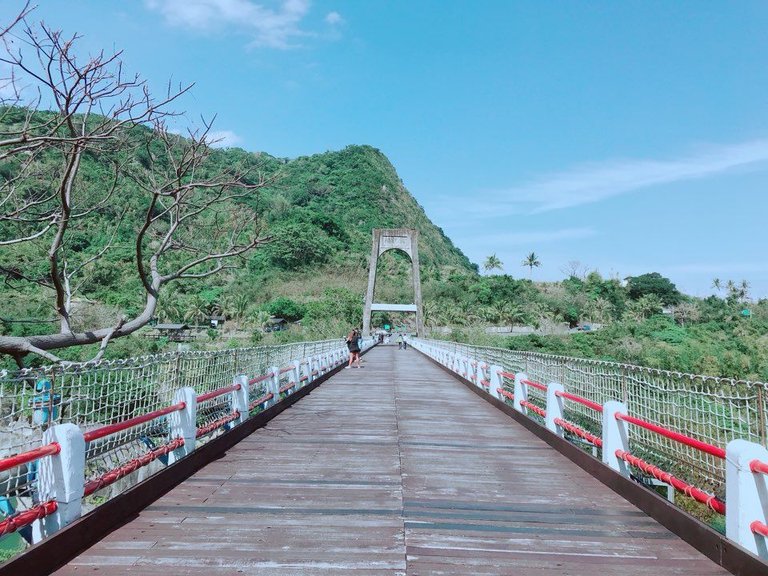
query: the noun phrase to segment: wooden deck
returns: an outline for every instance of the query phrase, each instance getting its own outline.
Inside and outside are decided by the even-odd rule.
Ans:
[[[61,575],[258,575],[281,576],[316,575],[497,575],[556,576],[723,575],[727,573],[413,350],[379,346],[366,355],[363,369],[346,369],[159,500],[55,574]]]

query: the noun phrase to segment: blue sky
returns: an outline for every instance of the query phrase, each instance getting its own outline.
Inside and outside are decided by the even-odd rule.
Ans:
[[[576,261],[607,276],[622,277],[656,271],[672,279],[684,292],[702,297],[711,293],[712,278],[750,281],[752,298],[768,298],[768,193],[768,3],[761,1],[662,1],[446,0],[39,0],[33,17],[70,33],[79,32],[84,50],[123,49],[126,67],[141,74],[159,95],[168,81],[196,84],[180,104],[189,123],[214,116],[223,143],[290,158],[363,143],[378,147],[390,158],[407,187],[434,221],[473,261],[481,265],[494,252],[513,276],[528,276],[521,259],[534,250],[543,264],[532,276],[539,280],[561,280],[568,262]],[[6,0],[0,7],[4,22],[22,3]]]

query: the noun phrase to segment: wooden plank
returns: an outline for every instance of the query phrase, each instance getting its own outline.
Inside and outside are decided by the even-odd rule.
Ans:
[[[727,573],[546,444],[412,350],[381,345],[365,356],[364,369],[346,369],[140,513],[137,518],[106,537],[55,574],[146,575],[331,575],[524,574],[534,576],[595,576],[596,570],[630,576],[669,574],[697,576]]]

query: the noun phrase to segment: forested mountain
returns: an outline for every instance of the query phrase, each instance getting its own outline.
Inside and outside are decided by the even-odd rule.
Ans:
[[[238,331],[253,334],[257,341],[271,315],[301,321],[318,336],[337,336],[346,326],[359,323],[373,229],[399,227],[419,229],[422,276],[438,280],[454,273],[476,275],[476,268],[429,219],[405,187],[387,157],[371,146],[349,146],[343,150],[287,160],[239,149],[198,148],[196,142],[139,126],[87,148],[79,159],[71,200],[73,218],[57,251],[59,292],[69,297],[73,331],[113,325],[122,315],[131,318],[141,314],[145,303],[140,267],[149,268],[148,257],[172,227],[183,222],[159,260],[161,269],[181,269],[187,255],[215,253],[223,238],[232,233],[231,245],[245,245],[244,237],[258,238],[257,247],[234,258],[218,273],[201,278],[193,277],[212,268],[201,264],[186,271],[189,277],[160,288],[154,321],[205,325],[211,315],[225,316]],[[0,270],[5,280],[0,286],[0,335],[54,334],[60,330],[50,253],[56,227],[46,228],[46,218],[58,223],[63,216],[47,211],[46,204],[54,204],[67,177],[69,149],[50,147],[38,153],[9,155],[0,162],[0,178],[12,201],[5,202],[6,218],[0,219],[0,242],[30,236],[31,240],[0,247]],[[378,293],[392,301],[412,301],[406,258],[395,256],[381,260],[384,274]],[[46,127],[50,122],[48,113],[10,107],[0,111],[0,131],[4,134],[35,133],[29,126]],[[193,179],[222,185],[202,187],[177,210],[173,205]],[[69,357],[89,357],[87,352],[69,351]],[[23,214],[14,214],[13,201],[24,207]],[[147,232],[145,224],[157,215],[158,219]],[[186,155],[199,155],[185,167]],[[111,348],[133,347],[113,342]],[[184,221],[184,210],[195,215]]]

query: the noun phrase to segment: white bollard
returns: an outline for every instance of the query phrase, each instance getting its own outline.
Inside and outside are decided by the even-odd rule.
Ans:
[[[43,433],[42,446],[56,441],[60,447],[60,453],[41,458],[39,462],[39,487],[38,498],[40,503],[55,500],[57,504],[56,512],[40,520],[34,522],[32,529],[33,535],[33,543],[37,543],[80,517],[82,513],[82,499],[84,495],[85,469],[85,442],[82,431],[75,424],[67,423],[51,427]]]
[[[768,476],[760,472],[751,472],[750,463],[755,460],[768,464],[768,450],[760,445],[739,438],[728,443],[726,447],[726,536],[762,559],[768,561],[768,543],[763,536],[752,532],[750,525],[754,520],[768,525]]]
[[[548,384],[546,396],[546,413],[545,422],[546,428],[560,437],[564,437],[564,432],[563,428],[555,423],[555,419],[564,419],[563,413],[564,403],[562,398],[557,396],[557,392],[564,392],[564,387],[560,383],[553,382]]]
[[[502,367],[497,365],[491,365],[489,368],[489,382],[490,380],[489,391],[494,398],[501,399],[501,396],[498,390],[503,387],[503,378],[500,373],[503,371]]]
[[[518,411],[524,414],[527,414],[527,408],[520,403],[527,400],[527,385],[523,383],[529,378],[525,372],[520,372],[515,375],[514,382],[514,394],[513,407]]]
[[[181,402],[185,402],[185,408],[174,412],[168,415],[169,431],[169,439],[184,438],[184,445],[170,453],[169,452],[168,465],[172,464],[193,451],[195,448],[197,427],[196,422],[197,395],[194,389],[190,387],[185,387],[176,391],[173,402],[177,404]]]
[[[627,407],[624,403],[617,401],[608,401],[603,405],[602,424],[602,437],[603,441],[602,454],[602,462],[615,470],[624,476],[629,477],[629,467],[623,459],[619,459],[616,455],[616,450],[622,450],[629,453],[629,441],[627,423],[616,418],[617,413],[627,414]]]
[[[233,411],[237,411],[240,415],[237,421],[238,424],[247,421],[249,414],[249,387],[247,375],[237,375],[234,379],[234,385],[240,384],[240,389],[236,390],[231,393],[231,404]]]

